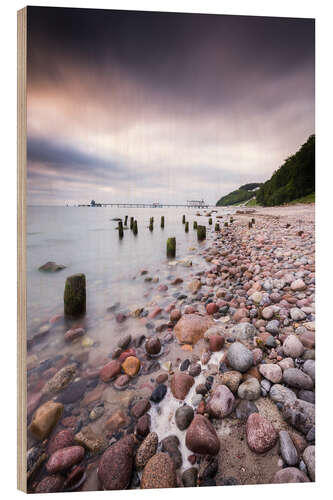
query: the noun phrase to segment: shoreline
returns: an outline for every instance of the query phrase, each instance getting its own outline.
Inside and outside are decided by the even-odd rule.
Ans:
[[[29,491],[68,491],[69,487],[82,490],[113,489],[138,486],[155,487],[154,478],[149,477],[149,467],[136,464],[139,455],[156,461],[154,468],[167,467],[173,482],[163,487],[223,484],[258,484],[279,481],[287,458],[279,453],[278,442],[288,438],[276,432],[288,431],[290,448],[298,454],[293,480],[313,480],[312,463],[308,457],[314,450],[314,422],[306,433],[289,424],[296,424],[283,408],[301,395],[314,401],[313,379],[304,370],[304,364],[314,365],[315,352],[314,313],[315,274],[314,265],[314,206],[301,211],[296,204],[288,207],[244,208],[245,214],[233,214],[234,222],[219,233],[209,232],[206,242],[195,251],[202,263],[187,269],[188,273],[177,282],[177,267],[170,266],[170,273],[157,283],[149,282],[157,294],[136,317],[114,318],[119,329],[123,329],[123,341],[117,348],[110,338],[110,356],[89,356],[95,345],[82,348],[80,336],[75,342],[79,349],[73,354],[43,364],[30,362],[28,383],[31,417],[47,401],[56,399],[64,413],[52,423],[44,445],[33,439],[29,432],[29,448],[33,448],[36,457],[44,456],[29,484]],[[220,449],[215,455],[210,448],[201,448],[202,453],[194,451],[199,445],[187,437],[189,430],[201,418],[213,425],[214,431],[207,425],[205,431]],[[83,456],[71,457],[71,465],[56,472],[57,478],[46,468],[52,454],[62,450],[63,455],[71,455],[66,448],[72,445],[83,448]],[[113,472],[108,457],[116,443],[120,455],[130,448],[129,458],[118,482],[110,484],[108,479]],[[252,437],[248,415],[257,410],[263,419],[257,424],[269,429],[267,439],[271,446],[263,453],[258,453],[260,436]],[[229,348],[242,343],[252,360],[247,370],[236,369],[239,359],[230,359]],[[176,409],[181,408],[184,400],[192,408],[194,416],[186,429],[180,430],[175,420]],[[158,337],[162,345],[161,355],[156,357],[146,353],[145,342]],[[178,339],[184,334],[188,340],[195,329],[201,330],[197,343],[179,343]],[[47,335],[64,335],[65,324],[57,325],[58,318]],[[166,392],[158,403],[150,398],[159,386],[166,386]],[[285,385],[287,390],[272,399],[271,395],[278,391],[277,385]],[[73,322],[70,329],[85,328],[84,322]],[[71,378],[65,370],[75,364],[75,375]],[[292,344],[296,356],[289,356],[288,343]],[[208,329],[200,324],[208,317],[211,325]],[[251,230],[247,224],[253,217],[257,218]],[[165,452],[172,459],[163,463]],[[188,318],[188,325],[181,326],[184,319]],[[218,386],[226,387],[220,395]],[[92,411],[98,415],[96,419],[91,418]],[[193,325],[199,317],[200,326]],[[228,220],[225,216],[215,222]]]

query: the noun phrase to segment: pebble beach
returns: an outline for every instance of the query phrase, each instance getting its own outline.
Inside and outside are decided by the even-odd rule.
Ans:
[[[293,205],[273,208],[233,209],[229,215],[203,211],[196,218],[198,224],[206,226],[206,239],[193,245],[184,259],[168,259],[163,267],[138,269],[134,278],[141,284],[143,292],[136,307],[124,306],[115,299],[105,310],[103,320],[110,330],[108,339],[84,317],[73,319],[65,318],[62,310],[39,324],[28,342],[27,365],[27,421],[28,429],[27,472],[29,493],[85,491],[315,482],[315,205]]]

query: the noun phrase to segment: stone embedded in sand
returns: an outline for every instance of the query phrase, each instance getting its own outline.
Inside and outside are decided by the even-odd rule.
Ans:
[[[122,365],[122,369],[123,369],[125,373],[131,377],[135,377],[138,373],[140,369],[140,360],[137,358],[133,356],[128,356]]]
[[[98,477],[102,485],[104,490],[122,490],[127,487],[131,479],[133,467],[134,449],[136,440],[133,435],[127,435],[109,447],[103,454],[99,463],[98,472]]]
[[[207,405],[207,410],[210,415],[214,418],[222,418],[230,414],[233,410],[235,399],[232,393],[229,388],[225,384],[217,386],[210,399]]]
[[[257,453],[263,453],[271,449],[275,444],[277,440],[278,436],[272,424],[265,418],[257,413],[252,413],[248,418],[246,426],[246,433],[248,445],[251,450]]]
[[[63,390],[74,380],[76,373],[76,366],[73,364],[64,367],[57,372],[44,386],[42,390],[42,394],[49,394],[47,393],[55,394]]]
[[[220,447],[220,443],[217,435],[215,429],[209,420],[204,417],[203,415],[197,414],[192,421],[186,433],[186,445],[188,449],[195,453],[202,455],[216,455],[219,451]]]
[[[247,421],[248,417],[253,413],[259,413],[259,411],[257,407],[253,401],[249,401],[249,400],[244,399],[239,402],[239,403],[236,408],[236,417],[242,421]]]
[[[197,314],[185,314],[177,323],[174,329],[178,342],[182,344],[194,344],[203,337],[205,332],[212,326],[214,325],[214,320],[209,316],[201,316]]]
[[[219,335],[213,335],[209,337],[209,347],[212,352],[217,352],[221,350],[225,342],[225,338]]]
[[[304,351],[304,346],[296,335],[288,335],[284,342],[283,343],[283,351],[285,355],[292,358],[296,358],[301,357]]]
[[[315,424],[315,405],[311,403],[298,399],[293,400],[295,401],[287,401],[284,405],[282,411],[283,418],[291,425],[296,429],[306,435],[312,428]]]
[[[298,454],[294,444],[288,432],[283,430],[279,432],[280,448],[280,452],[284,462],[290,466],[298,465],[299,459]]]
[[[194,378],[191,376],[185,373],[177,371],[172,377],[170,385],[172,393],[176,399],[183,400],[186,396],[190,389],[194,383]]]
[[[148,339],[145,344],[145,349],[148,354],[152,355],[156,355],[160,353],[161,349],[161,343],[158,337],[152,337]]]
[[[52,474],[58,472],[71,468],[72,466],[81,461],[84,455],[85,451],[82,446],[68,446],[70,447],[63,448],[54,452],[51,456],[46,464],[46,468],[48,472]]]
[[[140,485],[141,489],[162,488],[172,488],[176,487],[177,483],[175,467],[173,461],[167,453],[157,453],[150,459],[144,468]]]
[[[29,429],[32,435],[37,439],[42,440],[46,438],[61,418],[63,411],[64,406],[60,403],[57,403],[53,401],[48,401],[36,410],[31,423]]]
[[[103,382],[107,382],[111,380],[121,373],[121,365],[119,361],[117,360],[112,360],[103,367],[100,372],[100,377]]]
[[[241,384],[238,389],[238,394],[239,398],[244,399],[251,401],[256,400],[260,397],[261,394],[261,390],[260,385],[257,379],[253,377],[250,377]]]
[[[259,372],[268,380],[273,383],[273,384],[278,383],[282,380],[282,371],[280,367],[276,364],[260,364],[259,367]]]
[[[299,483],[310,482],[310,481],[306,475],[296,467],[287,467],[276,472],[272,481],[272,483],[276,484],[279,483]]]

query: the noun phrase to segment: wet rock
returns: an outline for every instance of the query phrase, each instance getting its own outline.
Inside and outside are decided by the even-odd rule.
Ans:
[[[128,356],[122,364],[122,368],[127,375],[131,377],[135,377],[138,373],[140,369],[140,361],[137,357],[133,356]]]
[[[119,375],[114,382],[114,385],[115,389],[119,390],[123,390],[127,387],[131,380],[131,378],[129,375],[123,374],[125,375]]]
[[[194,417],[194,413],[193,408],[187,405],[184,405],[176,410],[175,415],[175,419],[177,426],[180,430],[184,430],[187,429]]]
[[[280,447],[280,452],[283,459],[285,463],[291,466],[297,465],[297,464],[299,460],[298,454],[293,442],[288,432],[286,431],[280,431],[279,433]]]
[[[274,428],[272,424],[266,418],[262,416],[257,413],[252,413],[248,418],[246,425],[246,431],[247,441],[249,448],[253,451],[257,453],[263,453],[271,449],[275,444],[277,440],[277,433]]]
[[[92,421],[94,421],[101,417],[104,413],[104,406],[99,405],[95,407],[94,407],[90,413],[89,415],[89,419]]]
[[[176,373],[172,376],[170,385],[172,394],[176,399],[183,400],[186,396],[190,389],[194,383],[194,378],[189,375],[185,373],[179,372],[174,372]]]
[[[212,315],[217,312],[219,308],[218,307],[216,303],[211,302],[206,305],[206,308],[207,314]]]
[[[63,413],[63,406],[61,403],[57,403],[53,401],[48,401],[36,410],[31,423],[29,429],[32,435],[37,439],[42,440],[46,438],[50,433],[60,419]]]
[[[197,414],[192,421],[186,433],[186,445],[188,449],[195,453],[202,455],[216,455],[220,448],[220,443],[214,427],[203,415]]]
[[[283,351],[286,357],[287,356],[288,356],[292,358],[298,358],[302,356],[304,351],[304,347],[296,335],[289,335],[286,339],[283,344]]]
[[[246,372],[253,364],[253,357],[251,351],[242,344],[238,342],[234,342],[229,348],[227,354],[227,358],[230,366],[236,370],[242,372]]]
[[[49,455],[51,455],[56,451],[63,448],[68,447],[72,445],[74,440],[74,431],[71,429],[64,429],[53,435],[49,441],[47,450]]]
[[[311,445],[304,450],[303,455],[303,461],[305,462],[309,476],[312,481],[315,481],[315,446]]]
[[[99,463],[98,472],[98,477],[102,485],[104,490],[123,490],[129,485],[132,475],[134,454],[135,440],[134,435],[128,435],[123,438],[112,445],[104,452]]]
[[[270,364],[266,363],[268,364],[263,364],[259,365],[259,372],[268,380],[274,384],[275,384],[279,383],[282,379],[282,371],[280,367],[276,364]]]
[[[170,321],[175,322],[177,322],[181,317],[181,313],[179,309],[173,309],[170,313]]]
[[[280,384],[274,384],[271,388],[269,393],[270,397],[274,402],[279,403],[285,404],[288,401],[295,401],[297,398],[295,393],[290,389]]]
[[[144,398],[135,403],[131,410],[131,413],[134,418],[138,418],[142,416],[144,414],[150,409],[151,405],[149,401],[149,400]]]
[[[162,440],[161,444],[162,446],[162,451],[167,452],[174,463],[176,469],[180,468],[182,464],[182,456],[178,448],[180,443],[178,437],[175,435],[170,435]]]
[[[84,335],[85,334],[85,330],[82,328],[71,328],[66,332],[64,336],[64,340],[67,342],[71,342]]]
[[[241,400],[237,406],[236,409],[236,417],[242,421],[247,421],[248,417],[253,413],[259,413],[259,411],[257,407],[253,401],[243,400]]]
[[[197,485],[197,481],[198,471],[196,467],[191,467],[183,472],[182,477],[182,482],[184,487],[194,487]]]
[[[103,450],[107,447],[107,442],[104,436],[98,435],[94,431],[91,426],[86,426],[81,429],[81,431],[76,434],[74,439],[76,443],[82,446],[92,453],[97,453]]]
[[[37,485],[35,489],[35,493],[51,493],[60,492],[63,490],[64,482],[64,477],[59,474],[53,474],[55,475],[50,475],[43,478]]]
[[[73,363],[73,365],[66,366],[59,370],[44,386],[42,390],[42,394],[49,394],[47,393],[55,394],[63,390],[74,380],[76,373],[76,367]]]
[[[198,292],[201,287],[201,283],[200,280],[196,279],[190,282],[188,286],[189,291],[194,294]]]
[[[145,348],[146,352],[150,355],[156,355],[160,353],[161,349],[161,343],[158,337],[152,337],[148,339],[145,344]]]
[[[142,475],[141,484],[141,489],[160,488],[175,488],[177,483],[175,467],[173,461],[167,453],[157,453],[150,459],[145,467]]]
[[[201,372],[201,365],[199,363],[195,363],[191,365],[188,372],[190,376],[194,377],[198,376]]]
[[[105,426],[111,434],[112,433],[116,433],[118,432],[120,428],[124,427],[128,422],[128,421],[127,417],[122,409],[119,409],[111,415],[109,419],[106,422]]]
[[[209,316],[201,316],[197,314],[186,314],[178,321],[174,329],[175,334],[177,339],[179,343],[184,344],[194,344],[198,342],[203,337],[205,332],[209,328],[214,325],[214,320]]]
[[[128,334],[126,335],[118,341],[118,347],[122,349],[126,349],[129,345],[131,342],[132,338],[131,334]]]
[[[157,386],[152,393],[151,397],[150,398],[153,402],[158,403],[163,399],[167,391],[167,389],[166,385],[162,384],[161,384]]]
[[[49,272],[52,273],[57,272],[66,268],[67,267],[61,264],[57,264],[57,263],[52,261],[48,261],[43,265],[38,268],[39,271]]]
[[[153,455],[156,453],[158,445],[158,438],[157,433],[153,432],[147,435],[147,436],[139,447],[136,454],[135,461],[135,465],[138,471],[139,470],[143,469]]]
[[[143,437],[144,437],[149,433],[150,429],[151,419],[150,415],[146,413],[138,419],[137,424],[135,430],[137,435]]]
[[[253,377],[250,377],[238,387],[238,394],[239,398],[249,400],[249,401],[256,400],[260,397],[261,393],[260,385],[257,379]]]
[[[299,369],[295,368],[289,368],[283,372],[283,381],[288,385],[297,389],[302,389],[311,390],[313,387],[313,382],[310,376],[305,373]]]
[[[296,429],[306,435],[315,424],[315,405],[311,403],[299,399],[295,399],[293,402],[287,401],[284,405],[282,410],[282,414],[285,420]]]
[[[87,388],[87,380],[83,379],[81,379],[75,382],[74,382],[61,393],[56,399],[58,401],[64,404],[70,404],[80,400],[84,395],[85,392]]]
[[[190,360],[188,359],[184,359],[186,360],[183,360],[179,368],[181,372],[182,371],[186,371],[188,368],[190,364]]]
[[[117,360],[112,360],[103,367],[100,372],[100,377],[103,382],[108,382],[115,378],[116,376],[120,374],[121,370],[121,365],[119,361]]]
[[[68,469],[82,460],[85,452],[83,446],[68,446],[70,447],[63,448],[54,452],[49,459],[46,465],[47,471],[51,474]]]
[[[272,483],[276,484],[279,483],[299,483],[310,482],[307,476],[301,471],[297,468],[293,467],[287,467],[276,472],[273,478]]]

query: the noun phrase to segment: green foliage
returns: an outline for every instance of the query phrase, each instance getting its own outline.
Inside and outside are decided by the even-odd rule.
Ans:
[[[235,205],[239,204],[248,200],[254,196],[254,193],[249,191],[245,190],[238,189],[221,198],[216,204],[216,206],[224,206]]]
[[[244,185],[239,188],[241,190],[251,191],[261,186],[263,184],[261,183],[249,183]]]
[[[272,176],[270,180],[266,181],[256,193],[256,197],[257,203],[266,206],[280,205],[308,195],[314,192],[315,188],[315,136],[311,135],[308,139],[294,155],[286,159],[284,163]]]

